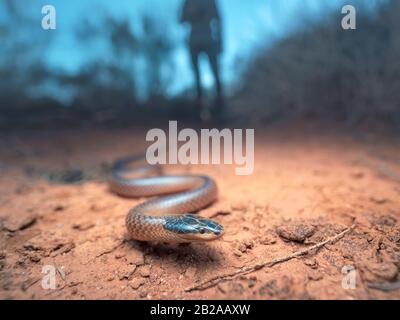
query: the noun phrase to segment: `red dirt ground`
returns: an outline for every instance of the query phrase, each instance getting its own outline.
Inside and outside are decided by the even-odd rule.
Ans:
[[[177,245],[140,243],[126,239],[124,221],[127,210],[144,199],[122,199],[109,192],[105,179],[108,166],[116,157],[144,151],[147,128],[115,129],[88,129],[30,130],[1,134],[0,151],[0,299],[289,299],[399,299],[400,235],[400,150],[398,141],[380,135],[364,134],[360,135],[300,126],[280,126],[256,131],[256,146],[255,173],[248,177],[235,176],[232,166],[197,166],[172,168],[173,171],[208,174],[217,181],[220,191],[220,201],[200,213],[204,216],[213,217],[225,226],[226,233],[222,240],[204,244]],[[203,280],[253,264],[287,255],[328,238],[351,226],[355,222],[356,228],[340,240],[304,257],[297,258],[203,290],[188,292],[184,289]],[[56,290],[44,290],[41,285],[43,265],[53,265],[58,269]],[[343,266],[354,266],[356,271],[356,286],[354,290],[342,288]],[[78,178],[83,180],[77,184],[60,183]]]

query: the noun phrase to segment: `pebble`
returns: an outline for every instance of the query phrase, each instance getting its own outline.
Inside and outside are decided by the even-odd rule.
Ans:
[[[151,270],[151,265],[145,265],[143,266],[139,269],[139,273],[141,276],[146,278],[150,276]]]
[[[146,280],[142,278],[135,278],[131,280],[129,284],[132,289],[136,290],[140,288],[144,283],[145,285]]]
[[[115,275],[114,277],[113,275],[109,277],[108,276],[107,281],[109,281],[109,282],[114,280],[115,279]]]
[[[249,288],[253,288],[255,285],[257,281],[257,279],[254,275],[252,278],[251,276],[248,280],[248,286]]]
[[[243,241],[243,243],[246,247],[248,249],[252,249],[254,246],[254,242],[252,240],[248,239],[247,239]]]
[[[244,243],[240,243],[239,247],[238,245],[238,249],[241,253],[245,253],[247,250],[247,248],[245,244]]]
[[[148,296],[148,292],[146,290],[142,290],[139,292],[139,296],[142,298],[146,298]]]
[[[284,239],[290,241],[298,242],[303,243],[306,239],[310,237],[315,233],[316,229],[315,227],[311,225],[301,224],[287,224],[289,225],[284,225],[277,227],[276,231],[279,236]]]
[[[33,262],[38,263],[36,262],[40,262],[41,258],[40,256],[34,253],[33,253],[29,255],[29,259]]]
[[[303,260],[304,264],[312,269],[317,269],[318,267],[318,263],[316,259],[312,258],[310,259],[305,259]]]
[[[37,220],[37,216],[38,215],[29,213],[29,214],[14,215],[9,218],[3,223],[3,227],[7,230],[11,232],[14,232],[25,229],[33,225]]]
[[[144,265],[145,261],[144,262],[144,257],[142,252],[136,249],[133,248],[128,251],[125,254],[127,262],[131,264],[138,266]]]
[[[134,265],[121,265],[119,269],[118,270],[118,277],[120,280],[127,279],[135,272],[136,268],[136,266]]]
[[[115,256],[116,259],[120,259],[126,256],[126,254],[121,252],[122,253],[116,253]]]

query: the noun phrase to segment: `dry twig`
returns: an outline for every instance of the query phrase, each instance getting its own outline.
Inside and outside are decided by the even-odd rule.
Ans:
[[[253,265],[244,267],[234,272],[221,275],[213,277],[194,286],[186,288],[185,291],[189,292],[197,290],[203,290],[214,286],[222,282],[227,280],[231,280],[239,276],[245,275],[256,271],[261,269],[265,267],[271,267],[277,264],[285,262],[293,259],[310,253],[311,251],[320,249],[321,248],[328,244],[331,244],[336,242],[355,229],[356,225],[354,223],[352,226],[346,229],[340,233],[324,241],[314,245],[302,250],[296,252],[289,255],[265,262],[261,262]]]

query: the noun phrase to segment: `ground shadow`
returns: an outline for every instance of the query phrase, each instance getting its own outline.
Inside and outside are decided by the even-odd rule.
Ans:
[[[166,261],[170,261],[175,262],[171,265],[177,266],[194,267],[200,269],[207,269],[211,267],[216,267],[222,264],[223,260],[223,256],[216,250],[207,243],[195,244],[197,243],[177,244],[144,242],[135,240],[128,240],[127,242],[128,248],[140,250],[144,255],[146,259]]]

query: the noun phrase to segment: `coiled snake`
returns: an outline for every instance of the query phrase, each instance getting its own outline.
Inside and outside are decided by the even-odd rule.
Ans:
[[[162,197],[149,200],[132,208],[128,213],[126,219],[126,225],[129,235],[136,240],[147,241],[155,241],[183,243],[215,240],[223,235],[223,227],[215,221],[192,214],[208,206],[217,199],[218,191],[214,180],[206,176],[184,175],[164,176],[161,165],[149,165],[143,161],[144,156],[135,156],[116,161],[112,168],[112,173],[109,183],[110,191],[124,197],[146,197],[162,195]]]

